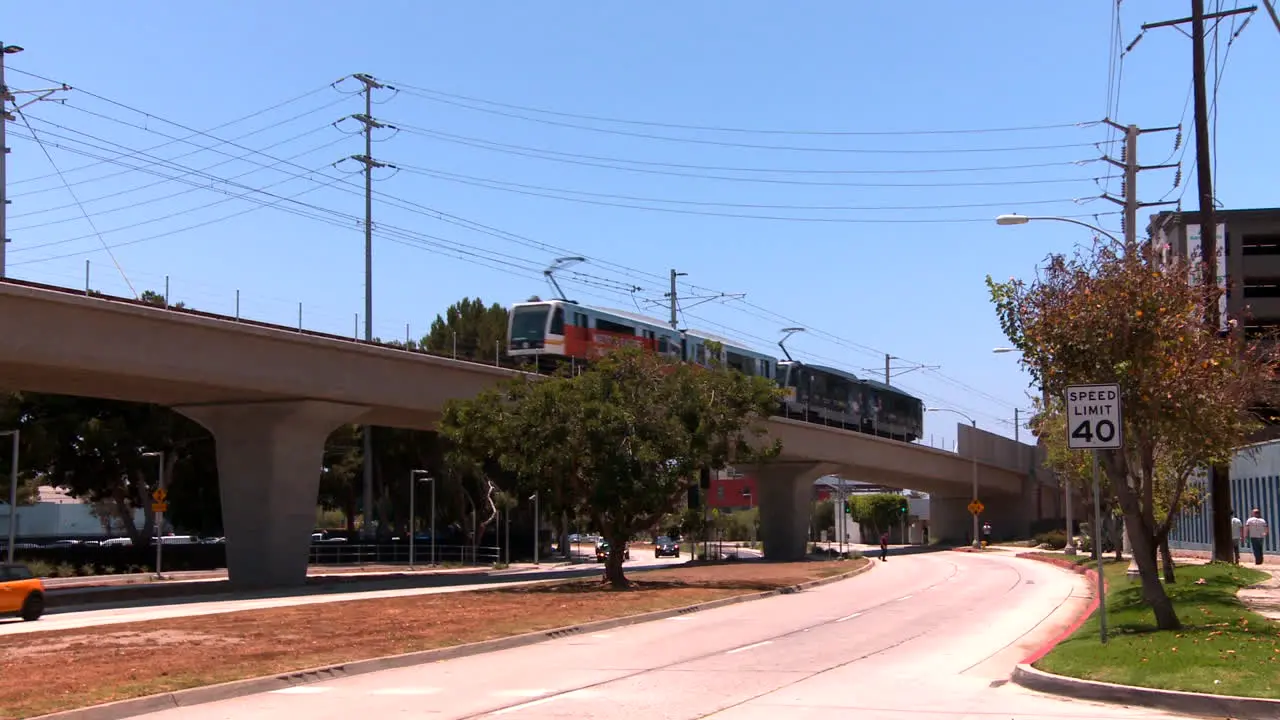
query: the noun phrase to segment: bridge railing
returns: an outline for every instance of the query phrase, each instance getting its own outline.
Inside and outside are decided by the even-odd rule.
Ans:
[[[410,549],[407,543],[386,544],[332,543],[315,543],[309,549],[309,565],[385,565],[408,564],[410,560]],[[502,549],[496,546],[444,545],[434,546],[435,564],[453,564],[485,566],[502,562]],[[425,565],[432,562],[432,547],[430,542],[418,542],[414,548],[413,559],[415,563]]]

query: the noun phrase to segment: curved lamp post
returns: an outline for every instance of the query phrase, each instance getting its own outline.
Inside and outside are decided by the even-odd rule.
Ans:
[[[972,471],[972,501],[978,501],[978,467],[976,434],[971,449]],[[972,548],[981,549],[979,521],[978,513],[971,513],[973,518],[972,529]],[[961,411],[949,408],[927,408],[926,412],[951,412],[969,420],[972,426],[976,431],[976,422],[972,417]]]
[[[1053,221],[1073,224],[1081,226],[1103,235],[1117,242],[1121,242],[1115,235],[1096,226],[1082,221],[1071,218],[1051,216],[1026,216],[1015,214],[1002,214],[995,219],[996,223],[1001,226],[1026,224],[1031,221]]]

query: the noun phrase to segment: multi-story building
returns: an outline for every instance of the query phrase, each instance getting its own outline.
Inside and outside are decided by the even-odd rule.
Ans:
[[[1221,305],[1226,317],[1238,318],[1249,335],[1280,326],[1280,208],[1263,209],[1220,210],[1215,213],[1219,239],[1217,251],[1220,283],[1226,290],[1226,297]],[[1197,261],[1200,256],[1200,217],[1199,212],[1163,212],[1152,216],[1148,229],[1152,242],[1168,257],[1187,257],[1189,251]]]
[[[1226,291],[1219,305],[1224,330],[1228,318],[1238,319],[1248,337],[1280,329],[1280,208],[1216,211],[1218,282]],[[1199,212],[1163,212],[1152,216],[1148,229],[1152,241],[1165,259],[1190,256],[1198,261],[1201,256]],[[1280,408],[1257,408],[1258,414],[1268,425],[1251,439],[1255,443],[1280,437]]]

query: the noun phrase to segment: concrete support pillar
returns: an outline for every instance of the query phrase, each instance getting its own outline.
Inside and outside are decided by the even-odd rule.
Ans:
[[[795,464],[778,462],[765,464],[757,469],[758,502],[764,557],[769,560],[788,561],[805,559],[807,553],[807,542],[813,502],[813,481],[834,470],[832,466],[811,463]]]
[[[329,434],[342,423],[354,421],[366,408],[316,401],[271,402],[179,407],[174,409],[200,423],[213,434],[215,441],[229,577],[234,588],[294,587],[305,582],[325,442]]]

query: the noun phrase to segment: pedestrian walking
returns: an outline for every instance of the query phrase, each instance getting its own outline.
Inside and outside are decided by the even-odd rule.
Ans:
[[[880,558],[883,562],[887,562],[887,552],[889,540],[889,533],[886,531],[882,533],[880,540]]]
[[[1260,509],[1254,508],[1251,516],[1244,524],[1244,533],[1252,548],[1256,565],[1261,565],[1263,561],[1263,552],[1264,540],[1269,534],[1269,527],[1267,521],[1261,517]]]
[[[1240,558],[1241,546],[1245,542],[1243,524],[1233,509],[1230,512],[1231,517],[1232,539],[1234,563],[1240,565]]]

